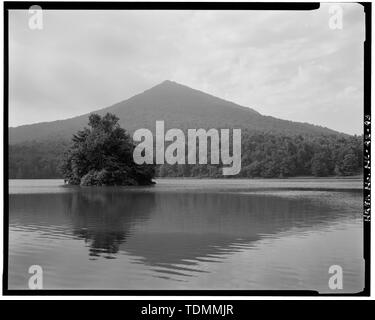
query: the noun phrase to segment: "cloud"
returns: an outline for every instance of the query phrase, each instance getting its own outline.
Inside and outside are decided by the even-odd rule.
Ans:
[[[23,124],[71,117],[98,109],[128,98],[166,79],[170,79],[253,108],[264,114],[291,120],[308,122],[325,126],[348,133],[361,133],[363,109],[363,56],[364,18],[362,6],[355,4],[344,4],[344,29],[332,31],[328,26],[329,13],[327,4],[314,11],[54,11],[44,11],[44,30],[29,30],[28,25],[28,11],[10,11],[10,125],[15,126]]]

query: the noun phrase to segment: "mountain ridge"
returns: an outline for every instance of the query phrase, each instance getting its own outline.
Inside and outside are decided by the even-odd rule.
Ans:
[[[88,114],[95,113],[102,115],[108,112],[115,113],[120,119],[120,125],[130,133],[139,128],[147,128],[153,131],[156,120],[164,120],[166,128],[179,128],[184,130],[190,128],[238,128],[251,130],[259,132],[268,132],[298,134],[310,134],[315,135],[320,134],[329,135],[334,134],[347,135],[328,128],[312,124],[280,119],[270,116],[266,116],[249,107],[245,107],[204,92],[178,83],[170,80],[166,80],[146,90],[127,99],[101,109],[70,118],[24,125],[9,128],[9,144],[15,144],[34,141],[67,140],[78,130],[87,125]]]

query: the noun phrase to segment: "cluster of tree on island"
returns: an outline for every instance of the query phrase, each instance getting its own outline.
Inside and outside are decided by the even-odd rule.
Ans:
[[[60,170],[64,180],[70,184],[75,185],[91,186],[114,185],[147,185],[152,184],[155,173],[154,166],[145,164],[141,165],[137,164],[133,161],[133,154],[134,146],[130,136],[126,132],[118,123],[119,118],[112,114],[108,113],[102,117],[97,114],[91,114],[89,118],[89,126],[73,135],[72,143],[63,155],[63,159],[61,163]]]
[[[131,137],[118,125],[118,118],[110,113],[102,117],[93,113],[89,120],[89,128],[85,128],[74,135],[72,141],[53,141],[24,143],[9,146],[9,179],[21,178],[25,179],[42,178],[63,178],[71,184],[93,185],[112,184],[118,185],[141,184],[150,184],[154,176],[161,177],[192,177],[223,178],[221,165],[198,164],[174,165],[165,164],[161,165],[136,165],[133,160],[132,155],[134,147]],[[347,176],[361,174],[363,165],[363,136],[351,136],[342,134],[322,135],[290,135],[242,130],[242,149],[241,172],[235,176],[226,176],[233,178],[281,178],[299,176],[313,176],[317,177],[332,176]]]

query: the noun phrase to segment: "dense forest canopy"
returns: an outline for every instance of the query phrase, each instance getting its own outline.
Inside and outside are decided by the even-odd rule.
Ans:
[[[337,136],[319,136],[315,137],[298,135],[294,136],[279,135],[263,133],[254,134],[245,132],[242,135],[242,166],[239,175],[232,177],[237,178],[280,178],[300,176],[313,176],[317,177],[332,176],[348,176],[361,174],[363,164],[362,147],[363,141],[362,137],[355,136],[351,137]],[[157,175],[161,177],[223,177],[219,165],[163,165],[158,167]]]
[[[90,114],[88,126],[73,135],[72,142],[68,147],[62,158],[61,165],[61,173],[63,177],[69,184],[86,186],[97,185],[144,185],[153,184],[152,180],[154,176],[154,165],[137,165],[133,160],[133,152],[134,146],[130,136],[126,132],[118,123],[119,118],[112,114],[108,113],[102,117],[97,114]]]
[[[242,165],[240,173],[232,178],[271,178],[303,176],[313,176],[317,177],[332,176],[350,176],[362,173],[363,159],[363,136],[350,136],[339,134],[323,135],[280,134],[242,130]],[[62,178],[63,176],[59,170],[64,153],[69,146],[69,142],[65,141],[55,142],[31,142],[9,146],[9,178],[13,179],[22,178]],[[225,178],[222,174],[221,165],[171,165],[166,164],[156,166],[156,177],[198,177]],[[85,131],[81,131],[81,135],[85,136]],[[106,148],[106,143],[101,145]],[[124,139],[129,143],[128,138]],[[76,134],[76,139],[80,139]]]

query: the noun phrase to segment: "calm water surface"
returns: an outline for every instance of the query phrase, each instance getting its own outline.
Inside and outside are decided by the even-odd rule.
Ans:
[[[28,289],[28,267],[39,264],[43,269],[43,284],[45,289],[235,289],[259,290],[263,289],[314,290],[328,292],[329,267],[334,264],[342,266],[344,272],[343,291],[353,293],[363,290],[364,280],[362,205],[362,179],[346,179],[232,180],[162,179],[153,187],[68,187],[60,180],[11,180],[9,202],[10,217],[9,250],[9,289]]]

